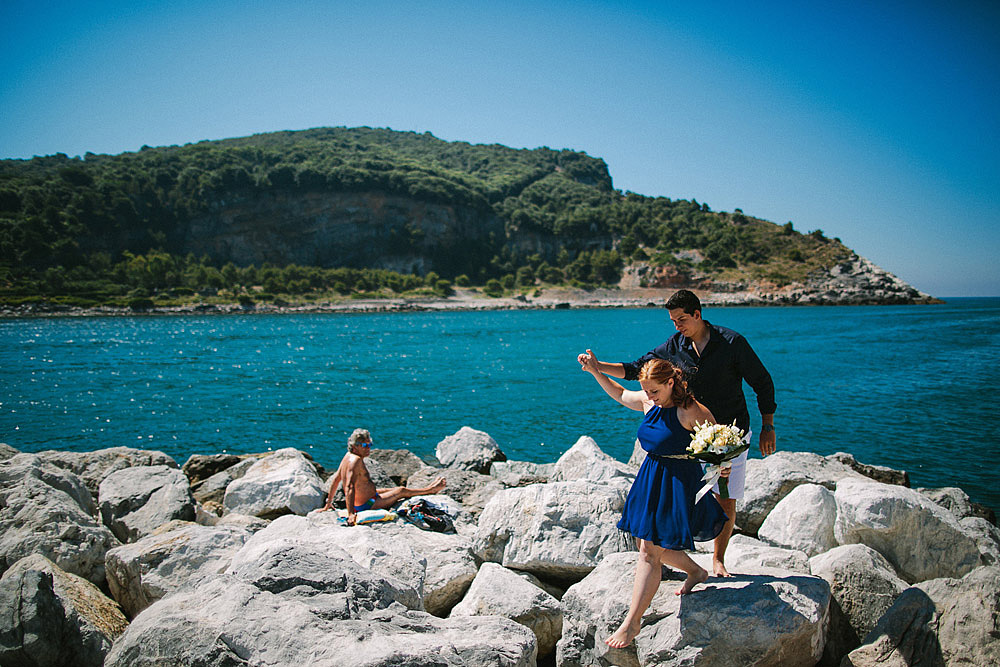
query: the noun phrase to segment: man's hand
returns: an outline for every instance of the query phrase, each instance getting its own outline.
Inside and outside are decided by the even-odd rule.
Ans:
[[[347,518],[347,526],[353,526],[356,524],[357,514],[353,512],[349,512]]]
[[[759,440],[759,445],[761,453],[765,457],[776,452],[776,435],[773,429],[761,433]]]

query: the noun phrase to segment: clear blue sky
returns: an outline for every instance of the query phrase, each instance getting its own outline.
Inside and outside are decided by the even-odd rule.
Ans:
[[[0,158],[53,154],[116,153],[154,146],[321,126],[368,126],[431,132],[442,139],[525,147],[571,148],[606,159],[616,187],[648,195],[698,199],[717,210],[744,212],[804,231],[821,229],[920,289],[938,296],[1000,295],[1000,5],[994,0],[922,2],[569,2],[406,2],[330,0],[78,2],[3,0],[0,14]]]

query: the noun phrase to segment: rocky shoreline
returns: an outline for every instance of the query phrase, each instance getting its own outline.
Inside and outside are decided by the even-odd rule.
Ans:
[[[354,313],[420,312],[425,311],[476,311],[617,308],[643,308],[662,307],[666,300],[677,288],[599,288],[591,290],[572,288],[551,288],[536,296],[488,297],[473,289],[456,288],[456,295],[448,297],[373,298],[277,305],[273,303],[258,303],[248,307],[237,304],[203,304],[179,306],[165,306],[139,310],[106,306],[86,308],[46,303],[39,303],[17,306],[0,306],[0,318],[47,317],[99,317],[163,315]],[[705,306],[714,307],[739,306],[924,305],[944,302],[926,295],[919,298],[881,296],[858,292],[842,293],[830,290],[821,293],[803,289],[795,289],[779,292],[760,292],[751,290],[719,291],[695,289]]]
[[[0,665],[358,665],[785,665],[997,664],[1000,660],[1000,533],[992,510],[973,504],[960,489],[910,489],[906,472],[861,464],[850,456],[787,452],[748,462],[747,495],[738,505],[737,527],[726,558],[733,578],[711,578],[692,595],[676,597],[677,573],[667,575],[632,646],[615,651],[602,643],[627,613],[636,554],[614,527],[643,454],[638,448],[627,464],[605,455],[591,438],[583,436],[552,465],[508,460],[489,434],[466,427],[439,442],[435,466],[404,450],[373,450],[368,465],[377,486],[422,485],[440,475],[448,481],[443,493],[427,498],[453,515],[455,533],[429,532],[399,518],[348,528],[331,512],[320,512],[330,472],[295,448],[253,455],[195,455],[182,466],[162,452],[118,447],[83,453],[50,450],[29,455],[0,444],[0,619]],[[704,566],[710,564],[710,542],[693,555]]]

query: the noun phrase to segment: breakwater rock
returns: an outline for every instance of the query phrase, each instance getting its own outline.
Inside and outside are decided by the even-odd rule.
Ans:
[[[611,650],[603,642],[625,618],[637,554],[613,526],[642,456],[617,462],[585,435],[554,464],[507,461],[489,435],[466,427],[441,442],[449,467],[430,466],[405,451],[374,450],[367,461],[380,487],[405,478],[412,487],[441,475],[449,481],[442,493],[426,498],[454,516],[455,533],[430,532],[400,518],[348,528],[333,512],[319,512],[331,477],[323,466],[296,449],[246,456],[194,455],[181,467],[165,453],[117,448],[70,456],[60,452],[22,453],[0,445],[0,662],[5,665],[139,665],[561,665],[792,665],[997,664],[1000,660],[1000,535],[991,511],[975,505],[959,489],[910,489],[904,472],[860,464],[849,456],[784,452],[748,462],[747,497],[737,504],[737,529],[726,555],[731,578],[711,578],[688,596],[674,596],[683,576],[667,571],[632,646]],[[707,568],[713,545],[701,543],[693,558]]]

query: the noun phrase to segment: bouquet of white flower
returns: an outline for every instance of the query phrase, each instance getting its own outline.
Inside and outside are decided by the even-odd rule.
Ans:
[[[749,448],[749,442],[744,440],[745,433],[734,425],[712,424],[706,422],[695,426],[691,444],[687,449],[689,457],[709,464],[702,479],[707,484],[696,494],[696,503],[718,482],[721,497],[728,498],[728,487],[726,478],[721,476],[722,468],[731,466],[727,463]]]

